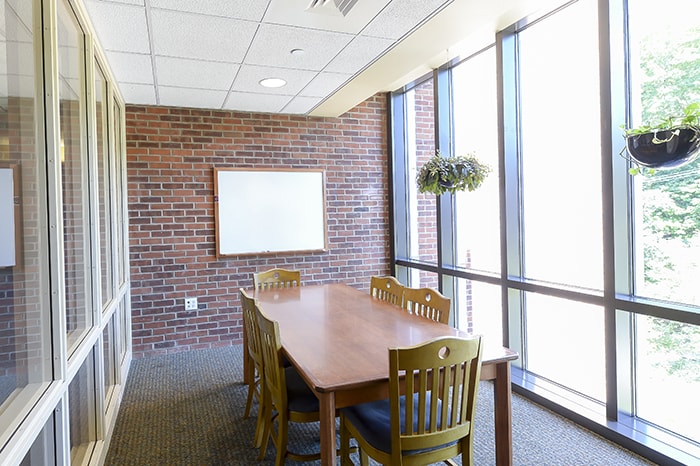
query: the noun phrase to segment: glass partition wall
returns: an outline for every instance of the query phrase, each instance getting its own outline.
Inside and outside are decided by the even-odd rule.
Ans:
[[[90,27],[80,2],[61,0],[0,0],[0,156],[0,332],[0,464],[44,465],[51,464],[100,464],[106,451],[131,353],[130,344],[125,207],[125,147],[123,139],[123,105],[102,55],[91,39]]]
[[[629,175],[630,162],[619,156],[625,142],[619,126],[658,121],[700,99],[700,28],[691,15],[659,14],[658,2],[647,0],[576,0],[537,17],[527,18],[496,34],[494,43],[468,56],[453,61],[391,96],[395,271],[398,278],[406,284],[430,283],[453,299],[453,325],[518,350],[520,358],[513,366],[514,389],[662,464],[689,464],[700,461],[700,431],[696,422],[700,405],[693,400],[700,391],[700,300],[695,283],[700,260],[700,196],[700,161],[650,176]],[[478,191],[438,196],[416,194],[415,172],[434,147],[444,155],[475,155],[493,169]],[[691,11],[693,0],[674,0],[663,9]]]

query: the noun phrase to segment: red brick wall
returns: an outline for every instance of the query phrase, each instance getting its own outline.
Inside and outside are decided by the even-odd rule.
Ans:
[[[134,358],[186,350],[239,344],[243,336],[238,290],[252,286],[252,273],[277,266],[301,270],[303,284],[342,282],[367,290],[371,275],[389,273],[388,185],[385,96],[377,95],[338,118],[325,118],[162,107],[127,106],[126,115],[133,343]],[[219,167],[290,168],[307,167],[325,169],[326,177],[329,251],[323,252],[216,258],[213,190],[213,169]],[[199,309],[185,312],[183,298],[198,297]]]

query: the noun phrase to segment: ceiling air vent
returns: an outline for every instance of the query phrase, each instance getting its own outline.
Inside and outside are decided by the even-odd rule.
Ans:
[[[349,11],[354,7],[358,0],[312,0],[306,10],[308,11],[331,15],[340,16],[338,15],[346,16]]]

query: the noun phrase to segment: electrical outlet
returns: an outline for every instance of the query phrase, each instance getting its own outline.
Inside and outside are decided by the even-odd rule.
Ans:
[[[196,310],[198,307],[197,298],[185,298],[185,310]]]

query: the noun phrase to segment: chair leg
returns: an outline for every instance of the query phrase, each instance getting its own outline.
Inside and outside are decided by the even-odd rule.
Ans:
[[[246,405],[243,418],[246,419],[249,417],[252,405],[253,398],[255,394],[256,388],[257,390],[256,383],[254,376],[253,379],[248,385],[248,391]]]
[[[340,418],[340,448],[341,466],[347,466],[351,464],[349,457],[349,443],[350,437],[349,432],[345,424],[345,420],[344,416],[341,411]]]
[[[276,466],[283,466],[284,464],[287,453],[288,431],[288,420],[287,416],[282,413],[279,413],[278,418],[278,426],[276,447],[277,449],[276,462]]]
[[[358,446],[358,448],[360,455],[360,462],[361,466],[369,466],[369,457],[367,453],[359,448]]]
[[[254,441],[254,446],[257,448],[261,447],[263,441],[263,437],[266,432],[265,418],[266,420],[266,408],[264,400],[260,400],[256,423],[256,427]]]
[[[265,390],[264,399],[261,405],[260,409],[262,417],[262,435],[260,449],[258,459],[263,460],[265,456],[269,440],[273,432],[272,425],[273,422],[271,401],[267,392]]]

